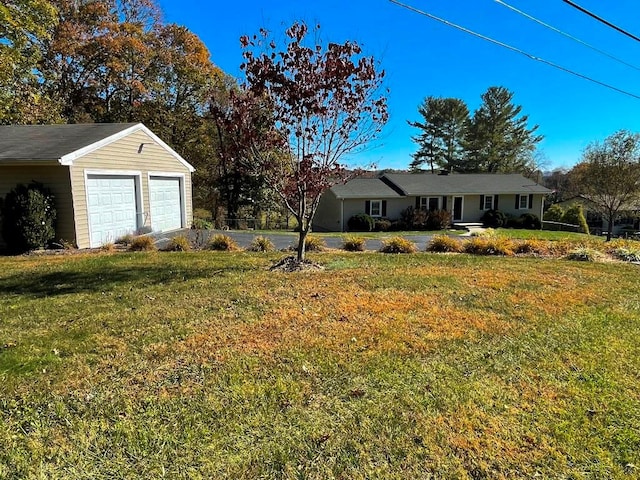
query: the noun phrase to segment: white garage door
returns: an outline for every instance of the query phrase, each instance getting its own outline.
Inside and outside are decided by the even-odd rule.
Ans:
[[[113,242],[119,238],[137,229],[136,205],[136,188],[134,176],[107,175],[87,175],[87,183],[88,209],[91,247],[97,247],[106,243]]]
[[[180,178],[176,177],[157,177],[151,176],[149,184],[151,223],[153,231],[165,231],[178,229],[182,227],[182,212],[181,189]]]

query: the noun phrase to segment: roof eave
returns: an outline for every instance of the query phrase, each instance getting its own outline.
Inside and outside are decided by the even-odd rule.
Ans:
[[[107,137],[84,147],[69,153],[59,158],[57,162],[64,166],[72,166],[74,161],[97,150],[140,130],[147,134],[150,137],[159,145],[188,169],[191,174],[196,169],[164,142],[142,123],[139,123]]]

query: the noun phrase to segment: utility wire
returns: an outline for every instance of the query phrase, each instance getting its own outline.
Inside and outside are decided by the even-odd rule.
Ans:
[[[476,32],[441,18],[395,0],[388,0],[392,3],[409,10],[469,34],[522,55],[578,77],[615,91],[634,98],[640,100],[640,96],[592,78],[588,76],[549,61],[512,46]]]
[[[585,46],[605,56],[634,69],[640,71],[640,68],[621,59],[588,43],[551,25],[546,23],[531,15],[516,8],[501,0],[493,0],[497,3],[529,19],[551,30]]]
[[[563,2],[575,8],[600,22],[633,39],[636,41],[640,42],[640,38],[597,15],[582,7],[570,0],[563,0]]]

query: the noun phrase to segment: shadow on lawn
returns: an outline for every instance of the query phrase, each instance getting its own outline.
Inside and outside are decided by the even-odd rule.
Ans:
[[[147,265],[103,265],[98,268],[77,270],[64,269],[42,273],[35,272],[21,273],[0,279],[0,295],[15,294],[37,297],[55,296],[75,293],[109,291],[119,286],[127,284],[136,289],[147,286],[189,281],[193,279],[224,276],[229,273],[244,271],[248,269],[236,266],[226,266],[221,268],[175,267],[164,265],[153,266]]]

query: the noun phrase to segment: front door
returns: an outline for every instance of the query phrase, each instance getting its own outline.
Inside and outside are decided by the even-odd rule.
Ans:
[[[454,197],[453,208],[453,221],[456,222],[462,221],[463,203],[463,197]]]

